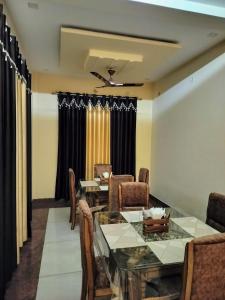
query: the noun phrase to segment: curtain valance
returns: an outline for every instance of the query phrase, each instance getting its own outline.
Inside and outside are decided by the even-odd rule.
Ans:
[[[1,14],[0,19],[0,50],[5,58],[5,61],[9,61],[10,67],[15,69],[16,73],[27,85],[27,89],[31,92],[31,75],[27,67],[26,60],[23,58],[19,48],[18,42],[15,36],[11,35],[11,31],[9,26],[6,25],[6,16],[3,14]]]
[[[63,108],[74,109],[72,108],[81,109],[87,109],[96,107],[100,107],[102,109],[115,110],[122,111],[120,110],[127,111],[132,111],[130,110],[136,111],[137,107],[137,97],[110,96],[90,94],[83,94],[75,93],[77,94],[67,93],[58,93],[58,105],[59,109]]]

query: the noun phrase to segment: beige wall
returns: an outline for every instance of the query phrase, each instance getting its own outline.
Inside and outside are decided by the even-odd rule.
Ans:
[[[153,195],[173,206],[189,214],[195,215],[205,221],[209,192],[215,192],[225,193],[225,120],[224,116],[225,106],[224,88],[225,76],[225,53],[170,89],[153,102],[153,120],[152,143],[152,191]]]
[[[58,132],[58,119],[57,96],[46,93],[33,93],[32,100],[32,145],[33,181],[33,199],[42,198],[53,198],[54,196],[56,174],[57,162]],[[148,100],[138,101],[137,112],[137,128],[136,132],[137,136],[136,161],[136,165],[137,173],[140,167],[150,167],[150,157],[151,145],[150,141],[151,135],[151,116],[152,102]]]
[[[33,184],[32,197],[33,199],[42,198],[54,198],[55,183],[57,162],[58,129],[58,110],[56,98],[56,95],[47,94],[39,93],[33,93],[32,98],[32,186]]]
[[[151,143],[152,121],[152,103],[154,102],[147,100],[141,100],[143,101],[138,101],[137,106],[137,114],[136,135],[136,178],[138,178],[139,169],[142,167],[148,168],[151,172]]]

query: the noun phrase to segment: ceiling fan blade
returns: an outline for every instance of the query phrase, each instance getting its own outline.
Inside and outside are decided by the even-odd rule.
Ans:
[[[96,72],[90,72],[92,75],[96,77],[102,81],[107,85],[110,86],[110,81],[109,81],[102,76],[98,73]]]
[[[142,86],[145,84],[143,83],[123,83],[123,85],[121,86],[126,87],[135,87]]]

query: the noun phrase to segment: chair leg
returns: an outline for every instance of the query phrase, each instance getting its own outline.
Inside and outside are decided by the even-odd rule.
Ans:
[[[81,297],[80,299],[82,300],[86,300],[87,294],[87,279],[84,273],[82,271],[82,284]]]
[[[71,220],[71,229],[72,231],[75,227],[76,223],[76,203],[72,203],[72,210],[71,215],[72,213]]]
[[[70,207],[70,214],[69,221],[71,224],[72,220],[72,207]]]

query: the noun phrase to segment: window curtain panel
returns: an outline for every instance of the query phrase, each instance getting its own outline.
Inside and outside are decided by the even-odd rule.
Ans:
[[[5,54],[1,44],[0,51],[0,146],[0,224],[0,298],[3,299],[4,292],[6,284],[10,279],[13,271],[16,267],[17,263],[16,228],[16,112],[15,79],[15,71],[10,66],[10,62],[5,59]],[[0,38],[4,43],[5,47],[8,52],[10,51],[10,30],[5,24],[5,16],[0,13]]]
[[[10,29],[6,24],[6,18],[4,14],[2,5],[0,5],[0,146],[0,233],[0,299],[4,299],[4,294],[7,282],[11,279],[12,274],[19,261],[19,248],[17,234],[17,224],[21,216],[17,214],[18,203],[17,202],[18,181],[17,156],[18,152],[17,143],[18,118],[17,109],[18,107],[17,102],[18,98],[17,89],[17,76],[23,81],[21,93],[22,98],[26,102],[26,88],[25,83],[29,73],[26,64],[22,59],[15,36],[10,35]],[[22,109],[24,113],[26,110],[26,103],[24,103]],[[26,140],[24,140],[24,153],[26,153]],[[25,126],[26,119],[21,121],[22,126]],[[25,187],[27,178],[24,175]],[[27,199],[26,190],[23,196]],[[26,222],[25,227],[28,225]]]
[[[84,104],[83,106],[83,99],[78,95],[66,94],[58,93],[58,110],[59,114],[58,133],[58,153],[57,174],[56,181],[55,198],[69,200],[69,184],[68,169],[71,168],[75,171],[76,186],[80,178],[85,178],[85,168],[86,146],[86,109]]]
[[[114,174],[130,174],[135,176],[136,147],[136,120],[137,102],[137,98],[131,98],[117,97],[114,101],[114,109],[111,109],[110,117],[111,127],[111,159],[112,169]]]
[[[17,222],[17,251],[18,257],[17,259],[19,263],[19,248],[23,246],[24,241],[26,241],[28,236],[27,229],[27,141],[26,134],[27,130],[26,115],[26,85],[18,75],[16,75],[16,125],[17,123],[16,132],[16,180],[16,190],[17,198],[16,202]]]
[[[110,112],[109,108],[105,108],[100,105],[92,106],[94,105],[89,104],[87,111],[86,140],[86,180],[92,180],[94,176],[94,164],[101,163],[110,163]]]

